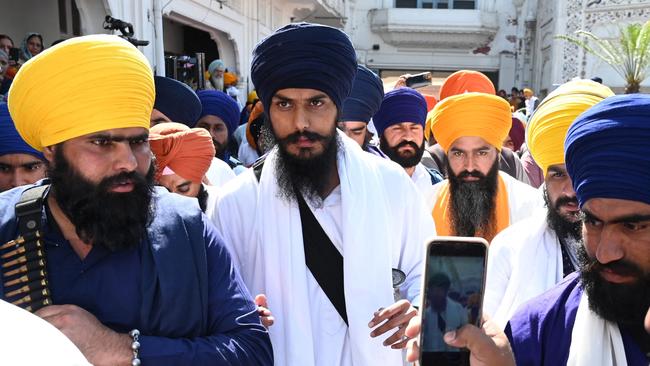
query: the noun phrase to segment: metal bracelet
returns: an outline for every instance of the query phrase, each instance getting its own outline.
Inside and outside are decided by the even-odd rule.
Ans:
[[[141,362],[139,358],[139,351],[140,347],[139,338],[140,333],[138,329],[134,329],[129,332],[129,334],[132,339],[131,347],[133,354],[133,358],[131,364],[133,366],[140,366]]]

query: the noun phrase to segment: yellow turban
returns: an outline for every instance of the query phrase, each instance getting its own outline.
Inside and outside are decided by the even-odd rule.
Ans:
[[[609,88],[599,83],[589,80],[575,80],[563,84],[546,97],[535,111],[528,125],[526,136],[527,145],[534,159],[546,175],[549,166],[565,163],[564,154],[564,143],[568,129],[574,120],[585,111],[602,100],[615,94]]]
[[[448,97],[437,104],[431,112],[431,124],[433,135],[446,153],[457,138],[468,136],[477,136],[482,138],[500,151],[504,140],[508,134],[512,124],[510,106],[506,100],[498,96],[484,93],[477,93],[471,92]]]
[[[145,56],[127,41],[113,35],[92,35],[69,39],[44,51],[28,61],[21,67],[9,89],[8,106],[17,130],[26,142],[37,150],[77,137],[109,129],[133,127],[148,128],[155,97],[154,81],[152,72]]]

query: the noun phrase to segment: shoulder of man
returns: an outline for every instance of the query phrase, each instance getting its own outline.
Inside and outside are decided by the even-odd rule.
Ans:
[[[553,288],[521,305],[506,326],[505,332],[509,340],[514,353],[517,364],[528,365],[543,364],[537,360],[544,360],[545,364],[556,364],[546,358],[550,355],[561,358],[569,354],[570,340],[579,302],[582,295],[582,289],[579,284],[579,273],[576,272],[568,276]]]
[[[40,181],[35,184],[22,186],[0,193],[0,245],[16,238],[18,232],[18,228],[15,210],[15,206],[19,201],[23,192],[35,186],[44,184],[44,181]]]

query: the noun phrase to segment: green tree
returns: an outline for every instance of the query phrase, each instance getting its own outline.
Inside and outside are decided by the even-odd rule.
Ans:
[[[559,35],[555,38],[563,39],[582,48],[587,52],[599,58],[611,66],[626,82],[625,94],[639,93],[641,83],[647,78],[647,72],[650,65],[650,20],[642,24],[636,23],[619,27],[619,37],[615,40],[610,40],[602,39],[590,32],[582,30],[575,31],[575,37],[566,35]]]

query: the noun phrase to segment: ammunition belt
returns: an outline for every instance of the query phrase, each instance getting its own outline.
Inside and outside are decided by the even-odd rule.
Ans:
[[[5,300],[33,313],[42,307],[53,304],[48,286],[45,250],[42,236],[39,231],[32,231],[0,246],[0,259],[2,274],[1,276]]]

